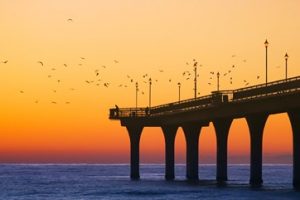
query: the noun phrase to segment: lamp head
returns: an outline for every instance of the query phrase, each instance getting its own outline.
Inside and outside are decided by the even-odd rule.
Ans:
[[[269,44],[267,40],[266,39],[264,44],[266,48],[267,47],[268,47]]]
[[[286,52],[285,56],[286,61],[289,57],[287,53]]]

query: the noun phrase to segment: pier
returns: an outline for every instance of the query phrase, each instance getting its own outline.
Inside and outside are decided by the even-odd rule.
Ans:
[[[139,148],[140,138],[144,127],[161,127],[165,141],[165,179],[170,180],[175,179],[174,166],[174,146],[177,129],[182,126],[186,142],[186,178],[189,180],[198,180],[198,144],[201,128],[207,126],[212,122],[215,128],[217,145],[217,158],[216,163],[217,167],[216,178],[217,182],[222,182],[227,181],[228,177],[227,172],[227,145],[229,130],[233,120],[239,118],[245,118],[249,127],[251,148],[250,171],[250,176],[249,181],[251,185],[258,186],[263,183],[262,170],[262,142],[265,125],[269,115],[281,113],[287,113],[292,127],[293,135],[293,184],[295,188],[300,188],[300,76],[295,77],[233,90],[228,90],[214,91],[209,95],[156,106],[150,108],[146,107],[122,108],[113,108],[109,110],[109,118],[112,120],[120,120],[122,126],[127,128],[130,139],[131,171],[130,175],[132,179],[140,179],[139,166]]]

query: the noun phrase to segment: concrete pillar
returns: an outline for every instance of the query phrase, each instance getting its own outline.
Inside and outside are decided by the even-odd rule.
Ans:
[[[263,181],[262,176],[262,152],[263,132],[266,121],[269,115],[265,114],[259,114],[255,115],[247,116],[246,118],[248,125],[250,133],[251,150],[250,169],[250,184],[253,186],[258,186],[262,185]]]
[[[130,175],[131,179],[136,180],[140,178],[139,167],[139,146],[140,138],[143,128],[142,126],[134,125],[129,125],[131,126],[126,126],[127,129],[129,134],[130,140],[130,154],[131,164],[130,169],[131,167],[131,171]]]
[[[218,119],[213,121],[214,128],[215,128],[217,143],[217,173],[216,177],[217,181],[221,182],[226,181],[228,180],[227,171],[227,144],[229,131],[232,121],[233,120],[229,118],[227,119]]]
[[[168,180],[173,180],[175,177],[174,169],[175,169],[174,155],[174,151],[175,137],[177,132],[178,126],[164,126],[160,127],[162,128],[165,140],[165,179]]]
[[[289,116],[293,132],[293,184],[296,189],[300,189],[300,110],[294,110],[288,112],[288,116]]]
[[[187,124],[182,126],[184,133],[186,141],[186,148],[187,152],[186,157],[186,176],[188,180],[198,180],[198,145],[201,126],[197,124]]]

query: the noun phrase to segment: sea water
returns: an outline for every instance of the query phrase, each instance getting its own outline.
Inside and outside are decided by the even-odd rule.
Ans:
[[[0,199],[8,200],[11,199],[41,199],[45,200],[60,199],[124,199],[128,200],[141,199],[175,199],[220,199],[224,200],[241,199],[300,199],[300,192],[293,189],[292,184],[292,165],[263,165],[263,173],[264,185],[260,188],[253,188],[248,185],[250,165],[228,165],[228,173],[229,179],[226,185],[218,185],[215,180],[216,169],[216,165],[199,165],[199,182],[188,182],[185,178],[185,165],[175,165],[176,179],[173,181],[164,181],[164,165],[156,164],[141,164],[141,179],[138,181],[131,181],[129,177],[130,170],[130,166],[126,164],[115,164],[111,165],[95,164],[2,164],[0,167]]]

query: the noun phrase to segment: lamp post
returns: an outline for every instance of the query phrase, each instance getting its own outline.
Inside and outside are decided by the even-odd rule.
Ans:
[[[195,59],[194,60],[194,75],[195,73],[194,82],[194,98],[197,98],[197,63]]]
[[[178,92],[179,90],[178,97],[178,101],[180,104],[180,97],[181,87],[181,83],[179,82],[177,83],[178,87]]]
[[[220,73],[218,71],[217,76],[217,91],[219,91],[219,81]]]
[[[287,79],[288,75],[287,77],[288,69],[288,59],[289,57],[287,53],[285,55],[285,77],[286,81]]]
[[[149,110],[151,107],[151,92],[152,80],[153,79],[149,78]]]
[[[269,44],[267,40],[266,40],[264,44],[265,45],[266,53],[266,86],[268,83],[268,46]]]
[[[135,86],[136,84],[136,110],[137,112],[138,102],[138,82],[136,82]]]

